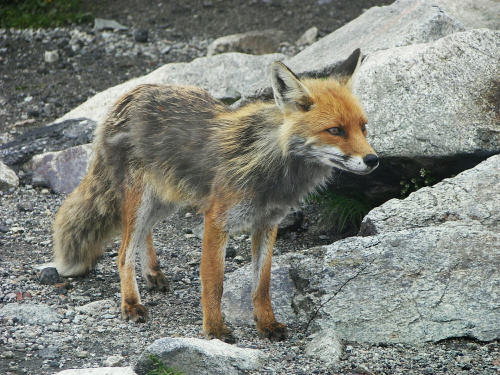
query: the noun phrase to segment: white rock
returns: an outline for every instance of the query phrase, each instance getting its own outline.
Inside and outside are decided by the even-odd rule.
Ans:
[[[56,50],[52,51],[45,51],[44,58],[46,63],[53,63],[59,60],[60,57],[58,51]]]
[[[120,355],[114,355],[109,357],[104,361],[104,363],[105,365],[111,367],[116,367],[123,363],[124,358]]]
[[[334,329],[328,328],[310,336],[311,340],[305,347],[305,353],[309,356],[320,359],[330,365],[338,362],[343,352],[343,344]]]
[[[222,374],[233,375],[244,374],[259,369],[264,363],[267,357],[264,353],[259,350],[254,349],[240,348],[236,346],[224,343],[219,340],[207,340],[191,338],[164,338],[155,341],[141,356],[134,369],[139,373],[147,373],[152,367],[151,361],[149,356],[154,355],[169,366],[187,374],[208,375]]]
[[[7,189],[13,187],[18,187],[19,185],[19,179],[15,172],[8,167],[2,162],[0,160],[0,189]]]
[[[316,27],[312,27],[309,29],[300,36],[296,43],[296,44],[301,45],[310,45],[317,41],[318,35],[318,28]]]
[[[76,369],[72,369],[61,371],[55,375],[137,375],[131,367],[103,367],[101,368],[96,368]]]
[[[95,30],[101,31],[105,30],[122,31],[128,30],[128,27],[125,26],[121,24],[116,21],[107,19],[95,18],[94,22],[94,26]]]
[[[280,44],[284,39],[284,32],[279,30],[269,29],[270,30],[255,31],[225,36],[217,39],[208,47],[207,56],[211,56],[222,53],[233,52],[238,52],[259,55],[277,52]]]

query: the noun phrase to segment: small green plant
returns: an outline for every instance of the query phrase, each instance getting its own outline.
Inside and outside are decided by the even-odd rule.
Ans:
[[[409,196],[409,194],[416,191],[425,186],[433,185],[437,180],[432,176],[431,171],[421,168],[418,176],[410,178],[405,178],[400,182],[401,188],[401,198],[405,198]]]
[[[157,357],[154,355],[150,355],[149,358],[153,364],[155,368],[147,373],[147,375],[187,375],[183,372],[181,372],[176,369],[171,368],[167,368],[163,362]]]
[[[5,28],[28,28],[51,27],[62,26],[67,24],[89,22],[92,20],[91,14],[79,12],[81,0],[1,0],[0,13],[0,27]]]
[[[325,189],[310,197],[310,200],[319,204],[321,217],[319,223],[320,226],[326,229],[335,228],[338,235],[347,232],[358,232],[362,220],[371,209],[371,204],[365,198],[358,194],[341,194]]]

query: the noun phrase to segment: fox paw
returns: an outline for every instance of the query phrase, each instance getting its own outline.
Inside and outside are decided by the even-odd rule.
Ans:
[[[138,303],[133,304],[129,304],[125,303],[122,307],[122,317],[126,320],[130,320],[136,323],[143,323],[147,320],[148,312],[147,308],[143,305]]]
[[[287,339],[287,329],[285,324],[275,322],[264,326],[258,327],[258,333],[261,338],[266,338],[273,342],[279,341],[283,341]]]
[[[146,276],[146,286],[148,290],[156,290],[164,292],[166,292],[170,290],[169,282],[165,275],[160,271],[158,271],[156,275],[150,274]]]
[[[207,333],[205,333],[205,337],[210,340],[213,339],[218,339],[229,344],[232,344],[236,343],[236,339],[232,333],[226,326],[222,326],[221,328],[215,330],[211,330]]]

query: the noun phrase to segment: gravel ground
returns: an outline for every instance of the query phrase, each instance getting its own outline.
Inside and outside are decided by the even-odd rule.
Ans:
[[[124,321],[120,318],[119,276],[115,265],[119,244],[118,240],[108,245],[104,256],[95,270],[85,277],[64,279],[56,285],[41,285],[39,266],[51,261],[51,242],[50,229],[55,212],[64,197],[44,189],[26,186],[4,192],[0,196],[0,308],[17,302],[22,310],[37,305],[37,311],[4,315],[0,310],[0,374],[51,374],[67,368],[96,367],[110,365],[132,365],[142,350],[156,339],[163,337],[202,337],[202,316],[200,302],[199,262],[201,251],[201,241],[196,235],[202,223],[201,216],[185,211],[179,212],[172,219],[162,223],[155,229],[155,247],[159,254],[160,263],[171,279],[171,293],[148,292],[140,279],[140,293],[150,311],[150,320],[143,325]],[[257,374],[400,374],[404,375],[437,374],[500,374],[500,346],[498,342],[484,343],[461,339],[452,339],[436,344],[379,346],[346,342],[345,352],[340,362],[332,366],[306,356],[304,350],[309,335],[304,326],[290,325],[288,342],[274,343],[260,339],[253,327],[234,327],[239,346],[260,349],[269,354],[270,360]],[[280,254],[330,242],[331,238],[314,227],[317,218],[314,207],[305,208],[305,219],[302,231],[290,233],[278,239],[275,252]],[[233,250],[226,260],[226,273],[250,263],[249,243],[247,237],[243,235],[231,238],[229,246]]]
[[[143,349],[160,337],[202,337],[199,272],[201,241],[195,236],[202,221],[200,216],[184,211],[156,227],[155,244],[162,267],[171,279],[171,292],[164,294],[147,291],[141,279],[139,284],[142,297],[150,309],[150,319],[145,325],[121,321],[119,310],[119,278],[115,263],[119,242],[110,243],[98,267],[84,278],[66,279],[55,285],[41,285],[38,267],[51,260],[51,227],[54,215],[64,197],[47,190],[26,185],[0,193],[0,309],[18,302],[20,311],[13,317],[0,313],[0,374],[52,374],[62,369],[132,364]],[[213,38],[232,33],[272,27],[284,30],[292,42],[311,26],[317,26],[324,35],[354,18],[369,6],[387,4],[391,1],[357,0],[349,3],[340,1],[187,1],[175,6],[165,1],[161,12],[157,2],[91,0],[85,3],[96,16],[115,19],[130,28],[124,32],[94,32],[91,25],[47,30],[0,30],[0,143],[14,138],[27,129],[48,124],[97,92],[136,76],[145,74],[167,62],[188,61],[206,54],[206,48]],[[269,354],[270,360],[259,374],[500,374],[500,344],[454,339],[435,344],[424,343],[420,346],[398,345],[371,345],[346,342],[344,357],[338,364],[331,366],[303,355],[308,334],[302,326],[290,326],[290,340],[281,344],[258,339],[254,327],[234,327],[239,346],[258,348]],[[317,210],[312,206],[305,209],[303,231],[290,233],[277,240],[276,253],[285,253],[331,242],[335,238],[316,228]],[[226,273],[249,263],[249,244],[246,236],[237,236],[228,244],[233,251],[227,259]],[[148,42],[140,43],[134,40],[134,32],[141,28],[149,30]],[[44,63],[44,52],[57,50],[61,58],[55,63]],[[291,43],[283,46],[284,53],[293,54],[299,49]],[[36,313],[29,312],[32,305],[37,305]]]

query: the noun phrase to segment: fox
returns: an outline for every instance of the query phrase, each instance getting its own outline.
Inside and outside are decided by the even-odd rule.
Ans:
[[[283,218],[299,206],[309,194],[328,183],[335,168],[361,175],[371,173],[379,165],[379,158],[367,140],[367,118],[358,98],[352,92],[352,79],[361,61],[361,52],[358,48],[326,78],[299,77],[280,61],[271,64],[272,99],[253,102],[234,108],[213,97],[206,91],[195,86],[148,84],[139,85],[116,102],[104,121],[97,127],[93,144],[93,157],[86,175],[78,186],[65,200],[56,214],[53,226],[53,250],[56,267],[62,276],[82,276],[92,269],[103,252],[103,244],[113,236],[122,233],[117,262],[120,277],[121,311],[124,319],[140,322],[147,321],[148,311],[141,301],[136,277],[135,260],[139,257],[141,271],[147,288],[168,292],[170,282],[161,270],[153,245],[152,230],[156,223],[169,217],[181,207],[193,207],[205,216],[200,269],[203,331],[206,338],[235,342],[234,336],[224,322],[221,310],[226,246],[230,233],[247,229],[251,234],[251,255],[253,316],[259,336],[274,341],[286,340],[287,326],[276,321],[270,298],[271,262],[278,225]]]

